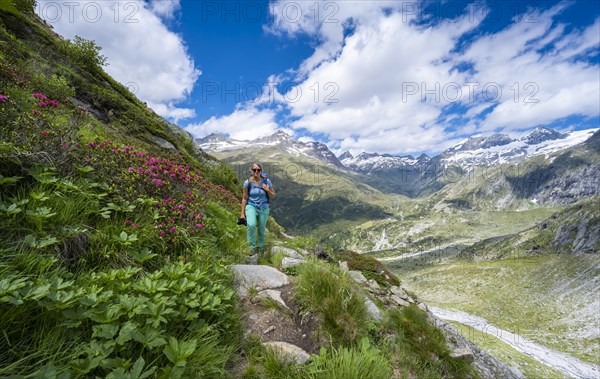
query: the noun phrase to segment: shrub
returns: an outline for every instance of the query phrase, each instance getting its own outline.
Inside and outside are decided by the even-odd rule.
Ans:
[[[369,256],[356,253],[356,252],[345,250],[337,253],[336,256],[338,259],[347,261],[349,270],[354,270],[361,271],[367,279],[373,279],[380,285],[384,287],[388,287],[391,285],[400,286],[400,280],[385,267],[381,262],[374,258]]]
[[[56,99],[60,101],[64,101],[71,97],[75,96],[75,89],[69,85],[68,81],[64,77],[52,74],[49,78],[40,73],[35,73],[32,78],[31,85],[40,92],[53,99]]]
[[[63,51],[73,62],[81,67],[81,68],[89,70],[93,72],[101,71],[103,66],[107,65],[106,61],[106,57],[100,54],[101,48],[92,40],[87,40],[77,36],[72,40],[67,40],[63,42],[62,47]]]

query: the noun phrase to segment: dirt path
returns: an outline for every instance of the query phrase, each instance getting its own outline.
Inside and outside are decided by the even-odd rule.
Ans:
[[[446,320],[455,321],[469,326],[477,330],[487,333],[496,337],[523,353],[534,358],[544,364],[562,372],[566,375],[574,378],[589,379],[600,379],[600,366],[584,362],[574,357],[562,352],[548,348],[519,335],[501,329],[492,325],[483,318],[459,311],[442,309],[435,307],[428,307],[435,316]]]

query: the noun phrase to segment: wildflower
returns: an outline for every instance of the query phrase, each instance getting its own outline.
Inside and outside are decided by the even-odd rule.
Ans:
[[[166,234],[166,232],[162,231],[160,233],[161,238],[162,236],[163,238]]]
[[[39,134],[43,136],[47,136],[49,133],[46,131],[41,131]]]
[[[43,100],[47,100],[47,97],[44,95],[40,93],[35,93],[32,95],[36,98]]]
[[[69,147],[69,144],[67,143],[65,143],[61,146],[66,149],[67,148]]]
[[[46,107],[47,105],[46,103],[42,101],[43,102],[39,102],[37,105],[40,107]]]
[[[129,167],[128,170],[128,172],[133,172],[134,170],[134,168],[133,167]]]
[[[169,231],[172,233],[176,232],[177,228],[175,227],[171,227]]]
[[[128,226],[132,224],[132,222],[128,219],[126,220],[125,221],[125,225]]]
[[[55,108],[59,106],[59,103],[57,101],[53,100],[48,100],[48,104]]]
[[[133,228],[135,229],[139,228],[139,224],[135,223],[134,225],[133,223]]]
[[[89,142],[86,144],[90,147],[94,147],[95,146],[94,142]]]
[[[205,225],[201,223],[197,224],[196,223],[197,228],[203,228]]]
[[[8,97],[4,95],[0,95],[0,102],[4,102],[8,100]]]

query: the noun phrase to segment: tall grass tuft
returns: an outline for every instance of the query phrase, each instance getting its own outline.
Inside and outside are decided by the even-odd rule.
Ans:
[[[452,358],[444,337],[440,330],[430,323],[426,314],[415,306],[410,306],[401,310],[395,309],[389,311],[384,322],[384,328],[395,336],[392,342],[388,347],[390,355],[397,365],[414,377],[430,377],[473,378],[477,377],[473,367],[465,360],[458,358]]]
[[[313,379],[337,379],[356,378],[387,379],[392,377],[392,367],[389,362],[381,351],[372,346],[367,337],[363,337],[359,342],[358,346],[350,348],[342,347],[329,350],[322,348],[320,354],[315,357],[304,373],[303,377]]]
[[[350,279],[334,267],[316,260],[312,260],[300,267],[295,296],[305,311],[314,313],[319,316],[323,330],[330,336],[334,346],[339,344],[347,346],[367,335],[370,323],[364,299],[354,289]]]

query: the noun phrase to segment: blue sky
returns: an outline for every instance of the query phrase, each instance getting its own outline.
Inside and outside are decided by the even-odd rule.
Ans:
[[[347,150],[399,154],[437,153],[470,136],[501,132],[517,136],[542,125],[568,131],[598,127],[600,111],[600,3],[595,1],[433,1],[301,1],[295,0],[195,1],[191,0],[103,1],[60,2],[39,0],[38,13],[63,36],[93,39],[102,47],[110,65],[104,69],[162,115],[200,137],[217,131],[238,139],[254,139],[282,129],[300,140],[316,140],[326,143],[336,154]]]

